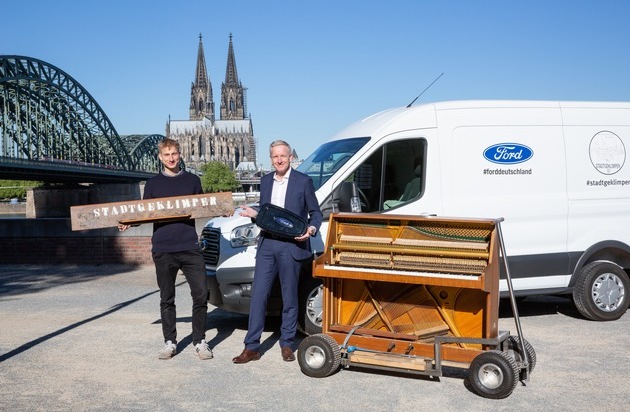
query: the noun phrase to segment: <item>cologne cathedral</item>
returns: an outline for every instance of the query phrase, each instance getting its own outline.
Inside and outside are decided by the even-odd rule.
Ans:
[[[212,85],[207,72],[201,33],[199,41],[195,79],[191,87],[189,120],[169,120],[166,127],[166,136],[176,140],[180,143],[181,155],[187,169],[198,169],[201,165],[213,161],[219,161],[227,165],[232,169],[251,170],[256,168],[256,150],[251,117],[247,114],[246,99],[246,90],[238,78],[231,33],[229,39],[227,63],[225,79],[221,86],[221,95],[219,120],[215,119],[215,106]]]

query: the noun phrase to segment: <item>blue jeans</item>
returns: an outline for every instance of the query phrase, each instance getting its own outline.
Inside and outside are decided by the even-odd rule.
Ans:
[[[165,341],[177,342],[175,297],[176,293],[175,284],[177,275],[180,269],[186,278],[190,288],[193,303],[192,310],[192,332],[193,344],[197,344],[205,338],[207,310],[207,293],[205,266],[201,250],[192,250],[190,251],[163,253],[153,253],[152,257],[155,264],[157,281],[160,291],[160,307],[163,335]]]

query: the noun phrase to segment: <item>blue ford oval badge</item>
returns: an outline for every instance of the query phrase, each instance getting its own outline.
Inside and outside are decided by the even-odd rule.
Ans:
[[[486,159],[491,162],[501,164],[516,164],[524,162],[530,159],[533,155],[533,151],[527,146],[515,143],[499,143],[486,148],[483,154]]]
[[[274,217],[273,216],[273,220],[280,225],[288,228],[292,228],[294,227],[293,223],[289,220],[281,217],[276,217],[278,216]]]

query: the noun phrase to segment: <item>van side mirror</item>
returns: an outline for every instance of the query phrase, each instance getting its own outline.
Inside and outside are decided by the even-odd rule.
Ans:
[[[358,187],[356,182],[352,181],[353,182],[343,182],[334,190],[332,195],[333,207],[333,212],[352,212],[354,213],[361,212],[361,205],[360,203]]]

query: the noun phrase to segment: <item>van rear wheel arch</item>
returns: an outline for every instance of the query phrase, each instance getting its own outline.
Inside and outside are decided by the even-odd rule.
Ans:
[[[575,287],[578,276],[584,267],[596,261],[607,262],[617,265],[628,273],[630,272],[630,246],[624,243],[617,241],[604,241],[593,245],[583,252],[574,267],[572,277],[569,284],[570,287]]]

